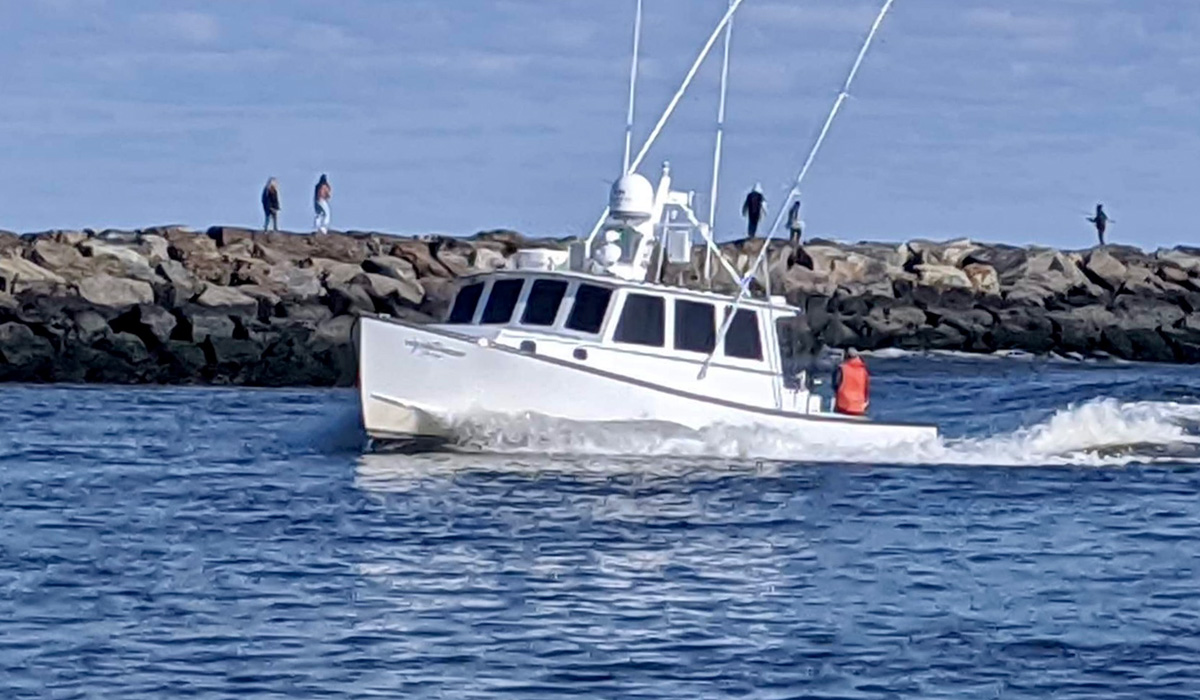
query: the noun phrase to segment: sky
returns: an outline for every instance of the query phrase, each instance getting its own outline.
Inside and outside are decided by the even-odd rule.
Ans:
[[[0,229],[133,228],[159,224],[260,226],[259,194],[269,175],[281,181],[284,229],[312,229],[312,188],[323,171],[333,184],[333,228],[460,235],[506,227],[537,236],[579,235],[592,226],[621,167],[635,0],[0,0]],[[1109,239],[1149,248],[1200,243],[1194,208],[1200,177],[1200,2],[1180,0],[897,0],[803,188],[807,235],[847,240],[971,239],[1080,248],[1095,242],[1085,216],[1101,201],[1113,220]],[[741,199],[759,181],[772,208],[780,206],[882,0],[746,0],[734,21],[727,120],[717,224],[719,239],[742,235]],[[646,10],[634,145],[644,139],[727,6],[725,0],[644,0]],[[697,210],[707,215],[719,76],[719,43],[640,171],[655,181],[662,161],[670,160],[676,188],[696,190]]]

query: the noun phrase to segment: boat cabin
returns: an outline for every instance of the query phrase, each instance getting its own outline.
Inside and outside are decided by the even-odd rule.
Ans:
[[[719,329],[732,308],[729,297],[706,292],[564,271],[511,270],[463,278],[442,329],[464,335],[485,338],[501,346],[686,393],[765,408],[805,413],[819,411],[819,399],[809,395],[789,329],[800,310],[759,300],[745,300],[736,311],[724,338],[718,342]]]

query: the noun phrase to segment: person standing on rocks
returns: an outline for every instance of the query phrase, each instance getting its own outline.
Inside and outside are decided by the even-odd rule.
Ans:
[[[756,183],[753,189],[747,196],[744,202],[742,210],[742,214],[748,218],[748,238],[755,238],[759,222],[762,216],[766,214],[767,209],[764,195],[760,183]]]
[[[799,198],[797,198],[790,207],[788,213],[788,225],[791,243],[794,247],[800,245],[803,231],[803,223],[800,217],[801,205]]]
[[[1107,225],[1110,220],[1106,213],[1104,212],[1102,204],[1097,204],[1094,216],[1086,219],[1095,226],[1101,247],[1105,245],[1105,234]]]
[[[861,416],[865,414],[869,405],[869,390],[870,382],[869,373],[865,363],[856,349],[850,347],[846,352],[846,358],[835,372],[834,383],[836,393],[835,406],[835,411],[847,415]]]
[[[261,200],[265,217],[264,224],[264,232],[268,230],[278,231],[278,213],[280,210],[280,198],[278,186],[276,178],[272,177],[267,181],[262,193]]]
[[[316,214],[314,225],[314,229],[321,234],[327,233],[331,217],[330,206],[330,201],[332,194],[332,189],[330,185],[326,174],[322,174],[316,186],[314,193],[314,207]]]

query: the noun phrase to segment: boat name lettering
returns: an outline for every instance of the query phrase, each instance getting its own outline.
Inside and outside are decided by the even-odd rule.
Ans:
[[[465,356],[464,352],[449,348],[438,342],[421,341],[410,339],[405,342],[411,353],[436,357],[444,356],[459,357]]]

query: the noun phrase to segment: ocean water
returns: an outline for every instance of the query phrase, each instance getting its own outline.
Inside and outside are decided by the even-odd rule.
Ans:
[[[810,449],[791,435],[721,430],[702,435],[659,428],[564,425],[480,417],[464,423],[461,451],[417,456],[364,452],[353,391],[4,386],[0,407],[0,698],[559,698],[1196,698],[1200,684],[1200,368],[1012,360],[872,359],[877,416],[939,423],[946,438],[880,454],[850,445],[831,451]]]

